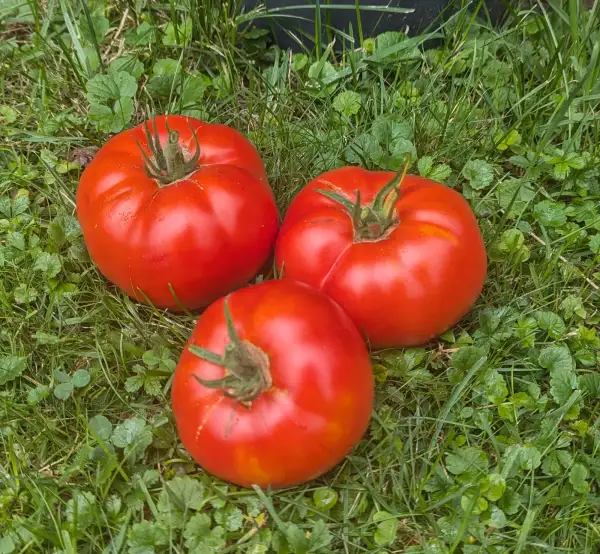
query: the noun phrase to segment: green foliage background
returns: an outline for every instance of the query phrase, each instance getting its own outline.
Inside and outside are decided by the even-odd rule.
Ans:
[[[193,0],[165,3],[48,0],[43,2],[9,0],[0,5],[0,437],[0,553],[277,553],[596,553],[600,544],[599,306],[600,260],[599,104],[600,4],[553,0],[530,8],[517,5],[504,28],[491,29],[478,2],[460,11],[428,35],[412,38],[395,31],[354,44],[344,34],[332,35],[342,52],[323,45],[314,53],[293,54],[269,47],[265,33],[247,25],[261,12],[231,15],[229,3]],[[408,151],[416,159],[411,170],[461,191],[477,213],[489,252],[490,270],[482,298],[461,323],[425,348],[373,352],[377,389],[376,407],[369,432],[354,452],[323,479],[286,492],[246,491],[224,484],[197,469],[179,443],[168,404],[172,371],[194,320],[134,304],[100,277],[87,255],[74,212],[74,194],[84,162],[110,135],[161,112],[186,114],[231,125],[248,135],[263,155],[282,210],[302,185],[322,171],[349,163],[373,169],[397,169]],[[442,40],[437,48],[421,47],[432,36]]]

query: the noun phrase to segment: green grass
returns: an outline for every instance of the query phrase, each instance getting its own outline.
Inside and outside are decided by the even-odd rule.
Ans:
[[[441,40],[436,49],[422,50],[423,36],[411,39],[392,33],[357,44],[337,35],[335,51],[322,44],[319,56],[266,49],[266,37],[243,26],[257,14],[232,17],[229,2],[83,2],[21,0],[0,5],[0,385],[0,552],[257,553],[595,553],[600,551],[600,337],[600,3],[551,0],[531,9],[515,9],[507,25],[493,30],[463,9],[432,33]],[[236,489],[198,470],[178,442],[168,401],[172,370],[194,320],[134,304],[102,278],[87,257],[73,209],[83,147],[100,146],[109,136],[158,112],[183,113],[232,125],[249,136],[261,152],[282,210],[306,181],[325,170],[351,162],[371,168],[398,169],[408,151],[417,158],[411,170],[461,190],[477,213],[490,255],[489,277],[477,306],[450,332],[425,348],[373,353],[377,384],[376,407],[368,434],[354,452],[324,478],[300,488],[276,493]],[[112,92],[92,93],[108,83]]]

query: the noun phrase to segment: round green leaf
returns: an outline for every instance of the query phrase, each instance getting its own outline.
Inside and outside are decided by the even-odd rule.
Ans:
[[[15,544],[11,537],[7,536],[6,536],[0,539],[0,554],[11,554],[16,548]]]
[[[113,426],[111,422],[103,415],[99,414],[90,419],[89,423],[90,427],[98,437],[101,440],[105,441],[109,439],[112,433]]]
[[[494,178],[494,172],[493,167],[487,161],[475,159],[467,162],[463,168],[462,173],[465,178],[466,178],[473,189],[479,190],[487,188],[492,182]]]
[[[490,516],[487,522],[488,525],[497,529],[503,528],[507,524],[507,519],[504,513],[501,509],[497,507],[493,507],[491,511]]]
[[[574,464],[569,473],[569,481],[575,490],[582,494],[588,493],[589,487],[587,480],[589,473],[586,467],[578,463]]]
[[[519,461],[520,467],[524,470],[531,470],[535,469],[540,466],[541,462],[541,454],[535,446],[531,445],[526,445],[519,448]]]
[[[91,378],[89,372],[84,369],[78,369],[73,375],[71,381],[74,387],[81,388],[86,387],[89,383]]]
[[[469,419],[473,414],[473,408],[469,406],[466,406],[461,409],[460,413],[460,417],[463,419]]]
[[[49,388],[45,385],[40,385],[36,387],[29,390],[27,397],[27,401],[29,405],[36,405],[46,398],[49,393]]]
[[[61,400],[67,400],[73,392],[74,388],[72,382],[59,383],[54,389],[53,393],[55,397]]]
[[[53,373],[55,379],[61,383],[65,383],[70,381],[70,379],[69,375],[65,372],[61,370],[55,370]]]
[[[600,254],[600,233],[598,233],[590,238],[589,241],[589,247],[592,252],[596,254]]]
[[[8,382],[11,381],[21,375],[27,367],[27,360],[25,357],[9,356],[0,356],[0,385],[3,385]]]
[[[333,107],[337,112],[349,117],[358,113],[361,106],[361,96],[357,92],[351,91],[341,91],[336,97],[333,102]]]
[[[494,502],[500,499],[504,493],[506,486],[506,482],[504,478],[499,474],[494,473],[492,474],[488,474],[485,479],[483,485],[483,490],[485,495],[489,500]]]
[[[377,523],[377,528],[374,535],[375,543],[379,546],[388,545],[395,541],[398,527],[398,519],[386,511],[378,511],[373,516],[373,521]]]
[[[316,508],[323,511],[329,511],[334,507],[338,500],[338,493],[333,489],[326,487],[321,487],[314,491],[313,496],[313,500]]]
[[[488,507],[488,502],[482,497],[478,497],[475,501],[472,494],[466,494],[461,497],[461,508],[467,513],[471,507],[471,514],[475,515],[480,514],[485,511]]]

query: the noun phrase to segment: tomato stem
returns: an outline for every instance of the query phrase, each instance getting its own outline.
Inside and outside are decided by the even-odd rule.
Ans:
[[[330,199],[344,206],[349,212],[353,212],[355,204],[343,196],[338,193],[328,190],[318,189],[318,192]]]
[[[245,405],[249,405],[264,392],[272,387],[273,383],[269,367],[269,360],[267,355],[259,348],[248,341],[242,341],[236,331],[228,304],[228,296],[224,302],[224,310],[227,328],[230,341],[225,348],[224,355],[219,355],[207,349],[193,345],[189,346],[190,352],[204,360],[224,368],[226,373],[222,378],[211,380],[204,380],[195,375],[194,377],[199,383],[208,388],[222,390],[224,396],[234,399]]]
[[[394,217],[396,205],[400,197],[400,187],[407,173],[410,162],[410,154],[406,154],[405,163],[401,172],[397,173],[383,190],[389,187],[390,191],[383,201],[382,208],[384,219],[388,227],[392,222]]]
[[[382,237],[391,226],[398,223],[395,208],[400,196],[401,185],[407,173],[410,162],[410,153],[405,156],[405,164],[384,187],[380,189],[371,204],[362,205],[360,190],[356,190],[356,198],[354,202],[336,192],[330,190],[316,189],[319,193],[340,204],[347,210],[352,220],[356,241],[371,240],[376,240]]]
[[[151,155],[149,157],[137,140],[137,143],[144,161],[144,167],[148,176],[156,180],[160,185],[164,186],[183,178],[190,173],[197,167],[200,154],[200,146],[196,134],[188,123],[195,143],[195,152],[187,162],[179,142],[179,133],[169,128],[168,121],[165,117],[165,123],[168,134],[167,144],[163,147],[160,142],[156,120],[152,120],[154,133],[152,133],[149,126],[149,121],[144,121],[144,130],[147,143]]]
[[[360,227],[362,211],[361,206],[361,194],[359,189],[356,189],[355,193],[356,195],[356,200],[351,212],[353,225],[355,229]]]

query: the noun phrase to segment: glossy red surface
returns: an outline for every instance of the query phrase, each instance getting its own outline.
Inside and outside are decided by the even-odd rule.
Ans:
[[[263,266],[271,254],[278,227],[278,213],[261,158],[251,143],[234,129],[221,125],[208,124],[192,118],[168,115],[169,128],[179,132],[179,142],[188,160],[195,149],[192,132],[196,135],[200,144],[200,156],[197,169],[185,178],[162,187],[146,175],[137,142],[150,154],[142,125],[115,136],[101,149],[82,175],[77,192],[77,213],[89,253],[103,275],[137,300],[145,302],[145,295],[157,307],[178,309],[169,287],[170,283],[181,303],[189,309],[201,308],[224,294],[247,283]],[[156,119],[161,145],[166,143],[168,134],[164,115]]]
[[[273,386],[247,406],[199,383],[193,375],[208,380],[224,377],[225,369],[194,356],[186,347],[177,366],[172,388],[172,405],[181,440],[190,454],[203,468],[221,478],[242,486],[284,487],[298,484],[317,477],[337,464],[361,438],[368,425],[373,403],[373,378],[369,356],[360,333],[340,307],[324,294],[303,284],[284,280],[266,282],[239,290],[229,296],[228,304],[239,336],[261,349],[268,357]],[[222,298],[207,308],[200,318],[188,343],[222,354],[228,341],[223,302]]]
[[[487,271],[487,261],[485,248],[477,222],[466,200],[456,191],[430,180],[408,174],[401,185],[401,195],[395,209],[400,222],[379,240],[362,242],[355,240],[351,217],[341,205],[319,193],[316,189],[332,190],[354,202],[360,189],[362,205],[372,202],[378,191],[394,177],[392,172],[370,171],[355,167],[346,167],[325,173],[309,183],[293,201],[282,224],[276,246],[276,262],[284,277],[299,280],[327,293],[345,309],[375,348],[412,346],[424,343],[448,329],[466,314],[481,292]]]

